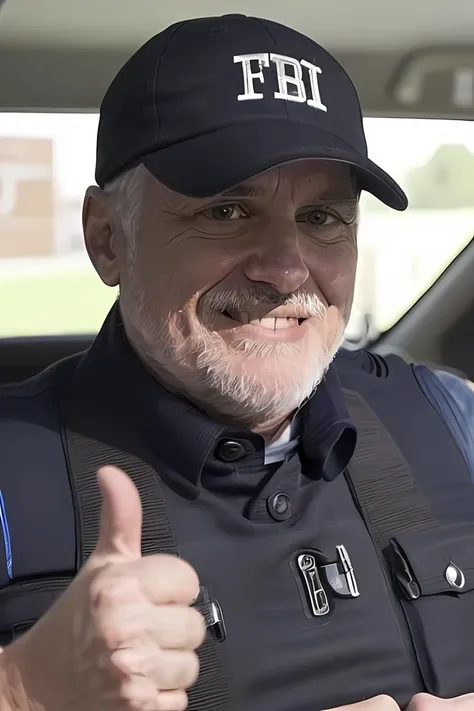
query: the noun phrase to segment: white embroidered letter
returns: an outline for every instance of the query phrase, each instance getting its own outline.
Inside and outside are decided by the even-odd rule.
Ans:
[[[234,56],[233,59],[234,63],[241,63],[243,72],[244,92],[237,97],[239,101],[261,99],[264,97],[263,93],[256,92],[254,83],[256,79],[263,84],[265,80],[263,70],[264,67],[269,67],[269,57],[268,53],[257,53],[255,54],[250,54]],[[258,71],[252,73],[251,65],[251,61],[258,62]]]
[[[305,60],[301,60],[301,65],[309,70],[310,83],[311,87],[312,97],[306,101],[308,105],[316,109],[327,112],[327,106],[322,103],[320,92],[318,75],[322,74],[321,68],[310,63]]]
[[[302,75],[302,67],[299,61],[293,58],[286,56],[272,53],[270,56],[271,61],[275,63],[276,67],[279,91],[274,93],[274,98],[301,103],[303,103],[307,101],[306,91]],[[293,67],[293,74],[286,74],[287,67]]]

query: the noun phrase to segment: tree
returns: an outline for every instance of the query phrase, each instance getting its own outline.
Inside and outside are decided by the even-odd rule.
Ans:
[[[446,144],[440,146],[428,162],[418,168],[412,169],[407,175],[406,186],[411,208],[430,209],[450,209],[474,207],[474,155],[465,145]]]

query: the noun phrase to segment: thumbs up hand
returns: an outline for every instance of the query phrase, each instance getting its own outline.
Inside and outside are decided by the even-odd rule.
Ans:
[[[190,605],[198,594],[199,583],[196,573],[188,564],[175,556],[161,555],[141,556],[142,509],[138,491],[126,474],[112,466],[99,470],[98,478],[103,500],[99,539],[95,550],[67,590],[39,622],[1,654],[2,664],[15,669],[16,697],[23,696],[30,705],[24,708],[43,708],[49,711],[62,711],[67,708],[88,711],[180,711],[188,706],[186,690],[197,680],[199,665],[195,651],[205,638],[205,626],[203,616]]]

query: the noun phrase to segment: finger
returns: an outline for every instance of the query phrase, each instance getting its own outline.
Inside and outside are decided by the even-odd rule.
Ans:
[[[148,672],[149,676],[153,679],[160,690],[180,690],[187,689],[193,685],[197,680],[199,673],[199,660],[196,652],[188,651],[162,650],[160,655],[152,667]]]
[[[134,676],[121,683],[119,693],[106,699],[115,702],[117,708],[121,708],[120,704],[125,700],[134,708],[138,708],[142,711],[186,711],[188,704],[188,698],[187,694],[184,690],[162,691],[158,691],[152,681],[144,677]]]
[[[102,495],[102,505],[99,538],[95,551],[99,555],[119,555],[131,559],[139,558],[141,553],[142,506],[139,493],[131,479],[120,469],[110,466],[105,466],[98,471],[98,482]]]
[[[114,705],[107,706],[107,708],[122,709],[140,709],[140,711],[158,711],[160,708],[158,699],[159,693],[152,680],[139,676],[135,676],[124,679],[115,693],[109,695],[105,700]]]
[[[150,601],[156,604],[176,603],[189,605],[195,600],[199,590],[199,580],[196,572],[189,564],[176,556],[160,554],[143,557],[133,565],[133,573],[136,577],[144,596]]]
[[[175,605],[155,606],[137,605],[118,610],[107,610],[98,622],[101,634],[108,648],[115,649],[132,645],[133,640],[139,639],[145,646],[154,644],[163,649],[182,649],[195,650],[201,645],[205,638],[206,630],[204,618],[202,614],[193,608]]]
[[[113,652],[110,658],[112,665],[123,674],[133,677],[140,676],[152,680],[159,691],[184,690],[193,685],[198,678],[199,670],[199,661],[197,655],[192,651],[161,650],[154,645],[149,646],[140,646],[119,649]]]
[[[188,697],[185,691],[181,690],[175,690],[173,691],[162,691],[158,693],[157,702],[157,709],[160,711],[186,711],[188,704]]]

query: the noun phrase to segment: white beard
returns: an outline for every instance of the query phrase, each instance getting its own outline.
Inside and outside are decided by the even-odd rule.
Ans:
[[[230,346],[218,332],[208,330],[199,322],[192,336],[186,339],[176,325],[179,316],[171,314],[161,328],[156,325],[151,304],[144,298],[136,268],[132,268],[129,294],[120,303],[126,333],[132,344],[158,378],[206,410],[215,413],[241,426],[250,428],[280,417],[284,418],[299,408],[312,394],[323,378],[343,340],[343,328],[331,347],[325,346],[324,327],[325,308],[319,301],[312,311],[319,311],[321,329],[311,331],[311,343],[261,342],[238,338]]]
[[[310,355],[303,353],[299,345],[284,343],[239,342],[238,349],[231,348],[218,333],[208,331],[202,327],[192,340],[188,339],[179,348],[169,329],[158,329],[146,309],[136,309],[135,314],[123,313],[126,330],[138,352],[142,354],[158,376],[162,372],[165,383],[168,379],[179,391],[193,402],[234,421],[238,425],[249,427],[280,417],[284,417],[298,409],[312,394],[323,378],[340,345],[342,338],[328,351],[321,341]]]

